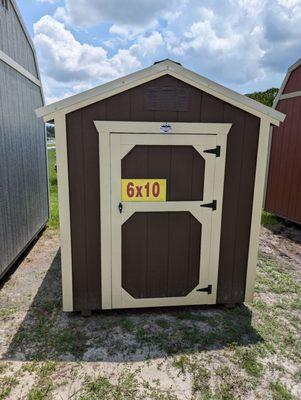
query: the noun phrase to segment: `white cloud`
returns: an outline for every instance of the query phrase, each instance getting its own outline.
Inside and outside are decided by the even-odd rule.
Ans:
[[[142,27],[144,28],[150,24],[153,24],[156,19],[160,17],[181,5],[185,0],[171,0],[167,2],[166,0],[129,0],[125,1],[117,0],[65,0],[66,6],[65,5],[66,13],[72,23],[78,26],[87,26],[96,25],[103,21],[112,21],[115,25]]]
[[[34,40],[40,62],[42,72],[45,77],[46,85],[45,91],[48,101],[58,97],[65,97],[66,93],[69,95],[85,90],[93,86],[126,74],[141,67],[140,56],[147,57],[154,52],[163,42],[162,37],[157,31],[148,36],[142,36],[138,37],[137,42],[127,49],[119,49],[113,56],[109,57],[106,50],[100,46],[95,46],[77,41],[72,33],[66,29],[64,24],[54,19],[53,17],[46,15],[39,20],[34,26],[34,31],[35,35]]]
[[[298,58],[301,53],[301,15],[300,8],[301,0],[220,0],[216,5],[210,0],[204,0],[200,2],[196,0],[190,0],[182,14],[176,21],[169,24],[165,38],[169,52],[185,64],[214,79],[238,89],[248,83],[255,85],[259,82],[270,81],[271,70],[276,76],[280,71],[284,72],[288,66]]]
[[[35,24],[35,41],[43,73],[46,75],[48,97],[53,98],[76,92],[151,64],[158,59],[171,58],[208,77],[240,91],[249,91],[279,84],[287,67],[299,58],[301,53],[301,0],[201,0],[139,0],[122,1],[118,0],[65,0],[63,6],[57,8],[53,16],[45,16]],[[93,45],[92,35],[97,37],[98,46]],[[85,37],[85,43],[81,43],[76,36]],[[89,41],[89,29],[93,32]]]

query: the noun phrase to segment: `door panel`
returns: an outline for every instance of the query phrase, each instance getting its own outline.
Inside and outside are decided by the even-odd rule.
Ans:
[[[111,134],[111,182],[112,204],[111,214],[112,224],[112,308],[155,306],[190,304],[203,304],[208,302],[208,293],[195,290],[208,286],[210,259],[212,218],[212,209],[201,205],[213,201],[215,169],[215,155],[206,153],[207,148],[216,146],[216,135],[175,135],[171,138],[163,135],[137,135]],[[117,207],[121,200],[121,179],[161,179],[167,179],[167,202],[123,202],[121,208]]]
[[[199,284],[200,264],[201,224],[188,212],[150,212],[134,213],[122,226],[122,286],[133,298],[147,298],[185,296]]]
[[[203,193],[205,174],[205,160],[193,146],[182,146],[138,145],[133,148],[122,160],[121,166],[122,170],[122,179],[157,178],[162,178],[167,179],[167,201],[184,201],[203,200]]]

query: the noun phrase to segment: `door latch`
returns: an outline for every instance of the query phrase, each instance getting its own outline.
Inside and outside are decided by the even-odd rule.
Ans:
[[[123,204],[120,202],[118,206],[119,212],[122,213],[123,208]]]
[[[212,292],[212,286],[210,283],[207,287],[199,289],[196,289],[196,291],[201,292],[207,292],[209,296]]]

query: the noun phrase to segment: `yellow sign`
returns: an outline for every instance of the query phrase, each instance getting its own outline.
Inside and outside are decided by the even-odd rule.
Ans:
[[[166,201],[166,179],[122,179],[122,201],[141,202],[152,202],[157,201],[162,202]]]

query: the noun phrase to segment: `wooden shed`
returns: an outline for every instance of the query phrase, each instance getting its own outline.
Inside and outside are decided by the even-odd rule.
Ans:
[[[270,124],[278,125],[284,118],[283,114],[232,91],[182,67],[173,61],[165,60],[148,68],[37,110],[37,115],[55,123],[56,132],[60,214],[62,246],[63,306],[65,311],[79,310],[84,312],[101,309],[199,304],[234,303],[252,300],[253,293]]]
[[[0,0],[0,278],[4,275],[46,224],[49,216],[47,170],[47,162],[45,129],[43,120],[36,118],[35,109],[44,105],[42,89],[34,47],[14,0]]]
[[[301,224],[301,58],[296,63],[289,68],[278,94],[274,101],[273,108],[286,114],[287,116],[284,123],[279,127],[274,127],[271,141],[269,169],[266,193],[265,206],[266,210],[282,218]]]

